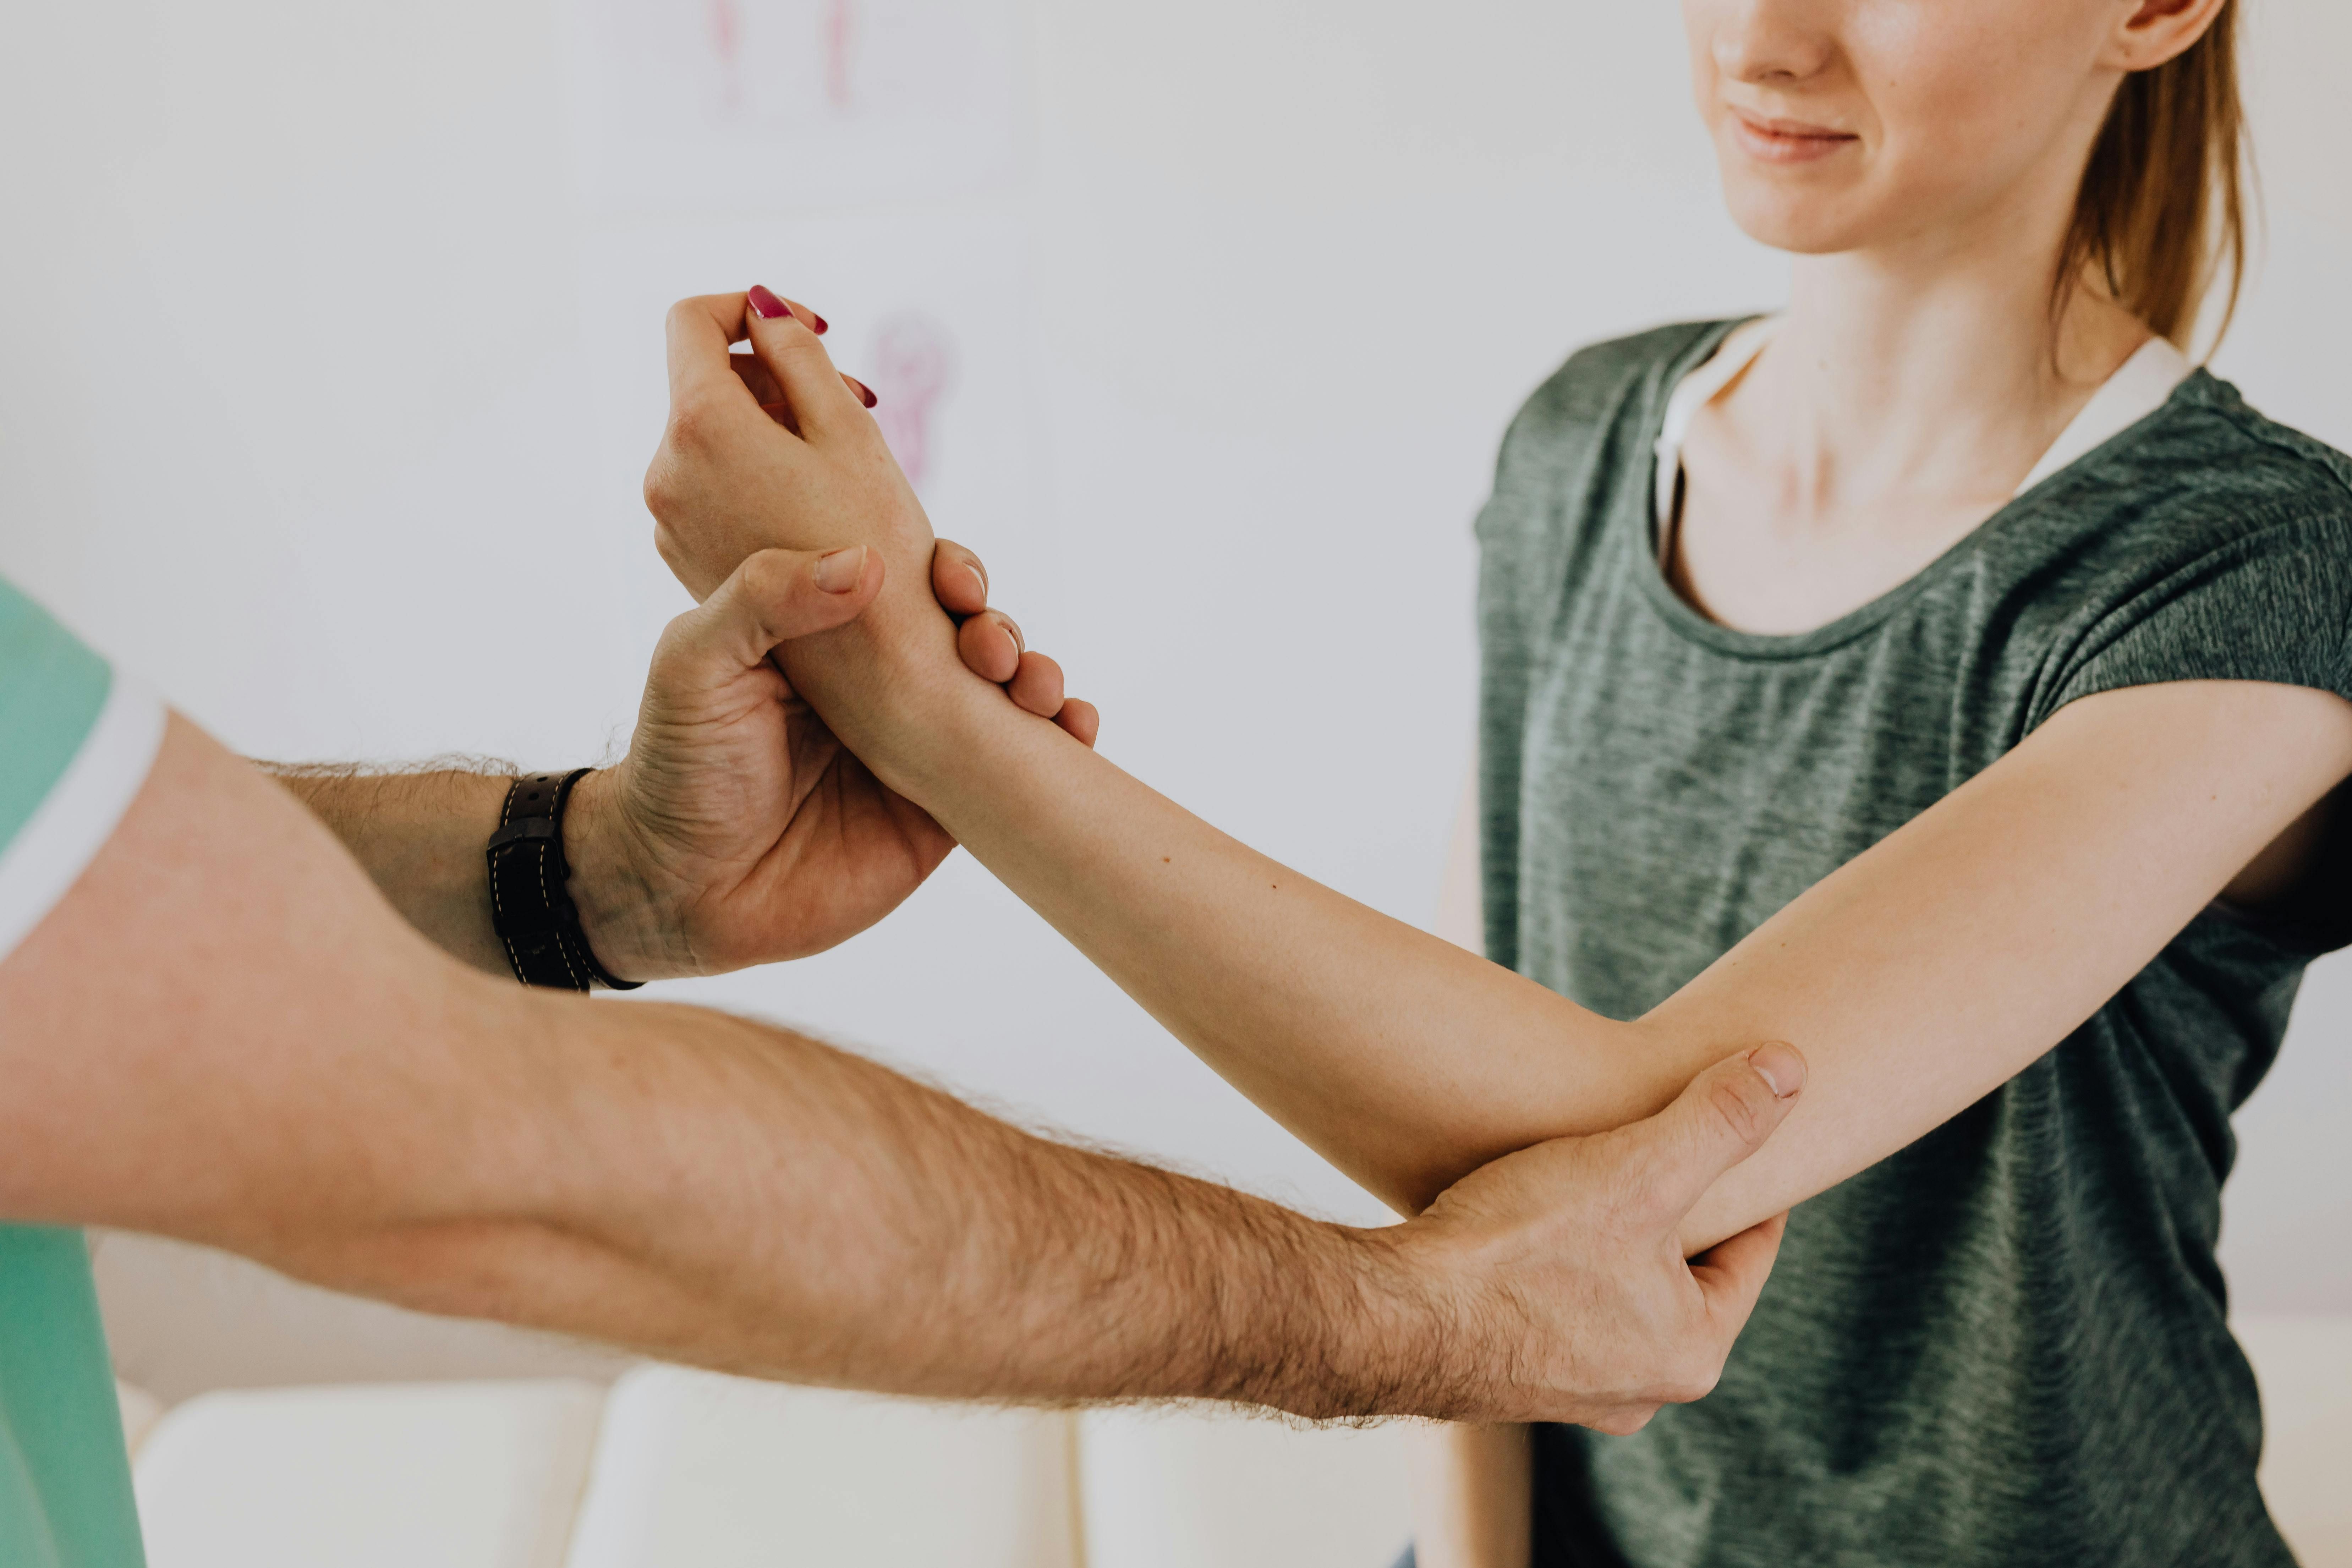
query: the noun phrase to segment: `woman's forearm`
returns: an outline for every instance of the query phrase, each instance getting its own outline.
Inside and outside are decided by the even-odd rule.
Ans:
[[[847,742],[1231,1082],[1371,1191],[1408,1211],[1492,1154],[1561,1133],[1597,1131],[1653,1112],[1711,1059],[1769,1038],[1797,1044],[1813,1068],[1806,1100],[1771,1146],[1716,1184],[1682,1232],[1694,1250],[1735,1234],[1894,1152],[1996,1088],[2089,1017],[2271,839],[2352,768],[2352,706],[2325,694],[2279,687],[2146,688],[2088,700],[2063,712],[2002,763],[1795,901],[1642,1020],[1621,1024],[1329,890],[1243,846],[1047,727],[906,665],[877,679],[890,656],[877,647],[843,660],[868,673],[847,680],[815,660],[793,676]]]
[[[1414,1210],[1484,1161],[1549,1135],[1601,1131],[1656,1111],[1706,1063],[1752,1041],[1725,1040],[1670,1061],[1641,1048],[1639,1026],[1607,1020],[1533,983],[1336,893],[1235,841],[1045,723],[991,710],[977,684],[904,673],[886,681],[814,658],[792,667],[795,680],[847,741],[895,787],[922,802],[961,843],[1217,1071],[1349,1175],[1400,1209]],[[919,709],[896,706],[919,689]]]

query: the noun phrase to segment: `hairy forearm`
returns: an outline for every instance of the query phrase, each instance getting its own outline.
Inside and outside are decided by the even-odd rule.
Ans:
[[[1034,1137],[877,1066],[802,1037],[693,1008],[573,1006],[500,1078],[552,1089],[545,1107],[516,1112],[530,1131],[503,1141],[534,1168],[488,1171],[480,1189],[503,1200],[429,1223],[320,1226],[286,1263],[302,1272],[432,1310],[522,1321],[736,1373],[929,1395],[1052,1401],[1203,1396],[1269,1405],[1309,1415],[1448,1408],[1469,1391],[1446,1367],[1451,1325],[1431,1282],[1404,1269],[1388,1237],[1316,1222],[1242,1194]]]
[[[0,1217],[145,1230],[226,1248],[315,1281],[444,1312],[503,1318],[733,1370],[914,1392],[1038,1399],[1182,1394],[1259,1399],[1307,1413],[1461,1408],[1513,1366],[1456,1299],[1482,1304],[1476,1251],[1443,1229],[1412,1238],[1318,1224],[1240,1194],[1032,1137],[875,1065],[799,1037],[698,1009],[625,1004],[530,989],[456,964],[394,915],[313,816],[176,718],[147,784],[99,859],[0,971]]]
[[[430,941],[468,965],[494,975],[511,976],[513,970],[494,927],[485,854],[518,769],[496,763],[386,769],[356,764],[256,763],[293,795],[336,836],[397,911]],[[658,919],[643,878],[633,871],[610,795],[612,775],[599,770],[576,785],[565,818],[564,849],[571,872],[566,885],[592,948],[609,968],[647,973],[641,953],[660,942],[647,928]]]
[[[381,770],[355,764],[303,764],[261,762],[256,764],[298,797],[341,842],[398,912],[433,942],[473,967],[495,973],[511,973],[494,930],[483,853],[513,774],[483,768],[429,767],[414,770]]]

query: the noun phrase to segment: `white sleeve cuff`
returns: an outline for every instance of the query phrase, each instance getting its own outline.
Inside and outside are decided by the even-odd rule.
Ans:
[[[116,668],[102,710],[61,776],[15,837],[0,852],[0,963],[5,959],[67,893],[114,831],[151,771],[165,731],[165,708],[151,688]]]

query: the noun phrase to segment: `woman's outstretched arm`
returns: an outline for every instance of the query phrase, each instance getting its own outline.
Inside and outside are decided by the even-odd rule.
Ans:
[[[954,626],[924,595],[905,592],[847,627],[794,646],[793,682],[880,776],[932,812],[952,835],[1216,1069],[1343,1170],[1398,1207],[1412,1211],[1485,1159],[1551,1135],[1611,1128],[1653,1112],[1730,1045],[1772,1038],[1797,1043],[1812,1067],[1808,1094],[1781,1137],[1716,1187],[1684,1233],[1694,1251],[1742,1230],[1902,1148],[2015,1074],[2090,1016],[2242,870],[2352,769],[2352,704],[2322,691],[2240,683],[2180,684],[2116,691],[2072,704],[1993,768],[1811,890],[1644,1018],[1618,1023],[1318,885],[1223,834],[1048,725],[1012,711],[957,663]],[[859,531],[894,556],[889,581],[920,585],[930,530],[863,409],[844,393],[814,337],[791,318],[745,317],[740,296],[684,304],[671,318],[674,422],[647,484],[667,556],[691,584],[751,548]],[[797,434],[759,416],[725,360],[728,339],[747,332],[794,404]]]

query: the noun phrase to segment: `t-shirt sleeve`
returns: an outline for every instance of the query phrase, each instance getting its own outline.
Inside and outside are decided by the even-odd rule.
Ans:
[[[2311,688],[2352,700],[2352,504],[2340,510],[2284,520],[2248,532],[2157,574],[2094,620],[2058,673],[2036,723],[2078,699],[2127,687],[2189,680],[2255,681]],[[2257,923],[2296,946],[2318,952],[2352,944],[2352,884],[2323,868],[2305,880],[2309,892],[2295,907],[2267,910]],[[2321,856],[2333,868],[2352,862],[2352,825],[2338,820]]]
[[[5,959],[64,895],[110,837],[152,766],[164,730],[164,708],[149,688],[122,675],[5,580],[0,580],[0,963]]]

